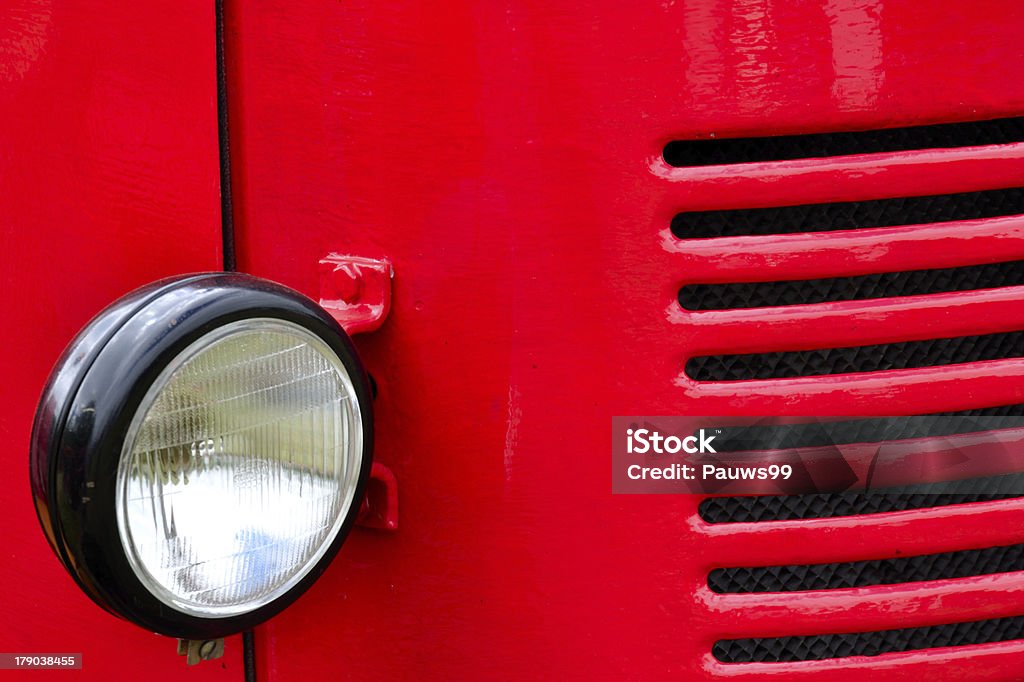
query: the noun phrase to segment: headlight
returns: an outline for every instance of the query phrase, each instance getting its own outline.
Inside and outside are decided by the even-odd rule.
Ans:
[[[57,554],[85,592],[100,605],[151,630],[188,639],[208,639],[244,630],[285,608],[323,572],[354,522],[370,467],[372,424],[367,379],[349,340],[337,323],[314,303],[291,290],[245,275],[217,274],[161,282],[126,296],[95,318],[72,343],[54,370],[37,414],[31,452],[33,490],[41,523]]]

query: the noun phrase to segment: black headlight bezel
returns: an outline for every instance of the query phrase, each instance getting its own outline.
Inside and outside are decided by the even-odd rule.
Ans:
[[[160,281],[126,295],[97,315],[70,344],[52,372],[41,399],[33,427],[30,452],[30,477],[37,515],[53,550],[84,592],[102,608],[154,632],[187,639],[212,639],[247,630],[283,610],[312,585],[337,553],[355,522],[371,470],[373,439],[372,402],[368,377],[350,339],[337,322],[318,305],[298,292],[262,279],[238,273],[207,273]],[[115,505],[117,470],[130,424],[147,391],[165,367],[194,342],[225,324],[252,318],[275,318],[299,325],[319,337],[338,355],[350,377],[359,403],[363,430],[363,452],[355,495],[339,531],[325,554],[292,588],[272,602],[248,612],[230,616],[205,618],[179,611],[158,600],[143,586],[125,555],[118,531]]]

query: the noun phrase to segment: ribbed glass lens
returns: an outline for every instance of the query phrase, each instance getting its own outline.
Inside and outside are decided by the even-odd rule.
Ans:
[[[121,541],[134,570],[146,587],[162,602],[193,615],[213,617],[249,612],[272,601],[293,587],[320,559],[335,538],[353,501],[364,446],[359,405],[351,379],[339,358],[319,337],[292,323],[274,319],[253,319],[229,324],[205,336],[183,352],[166,368],[150,389],[131,425],[120,463],[116,505]]]

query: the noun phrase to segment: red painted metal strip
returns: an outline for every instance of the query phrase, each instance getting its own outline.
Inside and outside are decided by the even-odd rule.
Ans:
[[[729,414],[742,409],[748,414],[796,414],[826,411],[831,414],[847,416],[872,416],[882,412],[893,416],[964,410],[1024,402],[1024,360],[1008,359],[916,369],[780,379],[727,382],[696,382],[681,373],[675,381],[686,397],[701,401],[703,414]]]
[[[768,281],[822,278],[859,275],[883,272],[943,268],[1001,262],[1024,258],[1024,215],[997,218],[908,226],[796,234],[677,240],[667,229],[662,233],[665,250],[679,254],[675,280],[681,284]]]
[[[1014,572],[949,580],[806,592],[755,594],[717,594],[706,588],[700,589],[695,597],[700,606],[698,617],[706,618],[708,632],[712,637],[726,639],[799,635],[852,633],[918,627],[1023,615],[1024,611],[1024,573]]]
[[[686,311],[674,305],[669,308],[669,320],[676,325],[688,357],[715,354],[731,354],[846,347],[1004,332],[1024,329],[1024,287],[1009,287],[996,290],[983,290],[857,301],[849,301],[768,308],[715,311]]]
[[[1024,498],[848,517],[755,523],[707,524],[694,518],[690,528],[702,538],[699,543],[706,549],[704,571],[719,567],[808,564],[880,559],[1009,545],[1024,542]]]
[[[671,211],[733,209],[888,198],[974,191],[1020,186],[1024,177],[1024,143],[984,147],[914,151],[816,159],[674,169],[659,158],[651,162],[652,173],[664,181],[666,209]]]

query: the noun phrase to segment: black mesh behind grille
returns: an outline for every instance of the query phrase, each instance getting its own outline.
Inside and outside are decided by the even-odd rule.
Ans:
[[[722,138],[672,141],[665,146],[663,154],[665,160],[670,166],[683,167],[785,160],[925,149],[1004,144],[1024,140],[1024,117],[942,124],[852,132],[821,133],[749,138]]]
[[[951,194],[762,208],[687,212],[678,214],[670,221],[673,235],[681,239],[728,237],[751,235],[759,236],[913,225],[988,218],[1024,214],[1024,187]]]
[[[685,309],[700,310],[742,309],[918,295],[1024,285],[1024,261],[1009,262],[952,268],[882,273],[852,277],[766,282],[715,284],[695,284],[682,287],[679,292],[679,303]]]
[[[764,522],[863,515],[998,500],[1021,497],[1024,490],[1024,474],[1018,473],[979,479],[939,482],[861,492],[731,497],[714,497],[703,500],[699,506],[699,515],[707,523],[722,523]]]
[[[1024,331],[851,347],[749,354],[701,356],[690,359],[685,366],[686,375],[697,381],[733,381],[763,379],[774,379],[916,368],[975,362],[1024,356]]]
[[[839,589],[935,580],[943,580],[1024,570],[1024,543],[1007,546],[887,559],[822,564],[727,568],[713,570],[708,577],[709,588],[718,593],[757,593]]]
[[[954,646],[964,646],[1021,639],[1024,635],[1024,617],[1014,617],[961,623],[860,633],[724,640],[714,643],[713,654],[718,660],[727,663],[807,661],[859,656],[875,656],[886,653]]]
[[[716,451],[721,453],[757,450],[804,448],[857,443],[872,443],[930,437],[939,437],[972,432],[1024,427],[1024,404],[1019,404],[913,417],[885,417],[793,424],[758,424],[747,426],[713,427],[719,431],[715,443]]]

